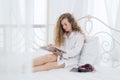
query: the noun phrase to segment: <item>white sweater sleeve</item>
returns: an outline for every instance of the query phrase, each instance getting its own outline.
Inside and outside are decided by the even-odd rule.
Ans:
[[[84,43],[84,38],[81,34],[80,36],[78,36],[76,40],[73,48],[72,49],[68,49],[66,50],[66,54],[63,54],[63,57],[68,59],[68,58],[72,57],[77,56],[80,52]]]

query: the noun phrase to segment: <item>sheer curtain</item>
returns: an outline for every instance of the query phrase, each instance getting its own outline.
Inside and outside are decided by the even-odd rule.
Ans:
[[[118,4],[117,11],[116,20],[115,18],[116,22],[115,25],[120,31],[120,21],[119,23],[120,19],[120,1],[116,4]]]
[[[33,17],[34,17],[33,14],[34,10],[32,9],[34,9],[33,2],[35,1],[31,0],[10,0],[12,1],[6,0],[1,0],[0,7],[1,7],[0,12],[0,23],[1,27],[4,29],[4,48],[6,53],[4,54],[10,54],[17,51],[18,52],[22,52],[23,50],[28,52],[29,50],[30,52],[30,46],[31,48],[30,42],[32,37],[32,33],[31,29],[32,31]],[[20,39],[21,37],[21,41]],[[5,27],[2,27],[3,26]],[[24,46],[21,46],[22,45]]]
[[[120,22],[119,24],[120,16],[120,1],[118,0],[105,0],[105,4],[107,13],[107,18],[109,23],[107,24],[109,25],[113,28],[119,31],[112,31],[111,29],[111,31],[113,38],[117,40],[119,42],[117,43],[115,43],[114,54],[112,54],[113,58],[113,60],[114,60],[118,62],[120,61],[119,57],[120,59],[120,55],[119,50],[120,44],[119,40],[120,42],[120,33],[119,35],[120,31]]]
[[[6,73],[5,74],[7,77],[4,78],[11,78],[13,80],[12,77],[9,76],[13,74],[15,75],[17,75],[13,77],[17,79],[19,78],[15,77],[20,74],[18,73],[23,73],[22,69],[20,68],[23,68],[22,64],[26,62],[29,59],[29,55],[32,51],[32,43],[33,33],[32,29],[33,21],[34,4],[34,0],[0,0],[0,29],[1,29],[3,33],[2,34],[2,42],[1,42],[3,46],[2,47],[0,50],[0,59],[1,59],[0,63],[1,67],[0,70],[0,74]]]
[[[90,12],[89,13],[88,8],[91,7],[88,5],[89,1],[90,0],[76,0],[74,4],[74,6],[72,12],[76,18],[80,18],[89,14]],[[89,7],[88,7],[88,6],[89,6]]]
[[[109,24],[109,25],[113,27],[116,26],[117,11],[118,13],[119,9],[118,8],[119,4],[119,0],[105,0],[105,4],[106,8],[107,16]]]

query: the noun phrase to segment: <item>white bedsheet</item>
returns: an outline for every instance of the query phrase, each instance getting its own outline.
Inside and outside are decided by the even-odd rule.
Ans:
[[[120,80],[120,68],[115,68],[117,69],[105,67],[95,66],[96,70],[95,72],[82,73],[74,72],[70,72],[69,69],[58,69],[47,71],[33,73],[32,76],[33,76],[35,80]]]
[[[0,76],[0,80],[120,80],[120,68],[115,69],[111,68],[107,68],[107,67],[103,69],[103,67],[97,66],[96,71],[96,72],[81,73],[73,72],[69,72],[69,70],[67,69],[59,69],[47,71],[32,73],[22,74],[18,75],[14,74],[6,75],[8,74]]]
[[[95,72],[84,73],[70,72],[71,67],[66,68],[62,69],[56,69],[48,71],[38,72],[35,73],[31,72],[32,68],[31,70],[32,59],[39,56],[44,55],[44,51],[40,51],[40,52],[38,51],[37,53],[33,53],[29,54],[29,59],[25,57],[25,59],[20,57],[20,55],[17,62],[14,60],[17,60],[15,56],[12,60],[12,58],[8,59],[10,60],[9,63],[11,64],[13,63],[17,66],[11,65],[10,64],[8,69],[7,67],[7,71],[10,71],[5,73],[1,68],[2,72],[0,70],[0,80],[120,80],[120,67],[114,68],[98,66],[94,66],[96,70]],[[49,52],[45,52],[46,55]],[[23,60],[22,62],[20,61]],[[23,62],[25,63],[22,63]]]
[[[70,72],[71,67],[70,67],[63,69],[56,69],[48,71],[38,72],[33,73],[31,74],[32,78],[31,80],[120,80],[120,67],[114,68],[109,67],[97,66],[98,65],[94,66],[96,70],[95,72],[82,73],[76,72]],[[38,55],[44,55],[43,53],[41,54],[38,53]]]

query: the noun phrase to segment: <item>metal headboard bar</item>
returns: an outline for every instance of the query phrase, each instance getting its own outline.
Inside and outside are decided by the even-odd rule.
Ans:
[[[86,18],[89,20],[93,18],[94,19],[95,19],[103,24],[110,29],[115,31],[120,32],[120,30],[119,29],[115,29],[108,25],[98,18],[90,15],[89,15],[82,17],[77,20],[79,21]]]

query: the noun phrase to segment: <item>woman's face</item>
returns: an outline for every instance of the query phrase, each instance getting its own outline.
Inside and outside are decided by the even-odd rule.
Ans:
[[[67,18],[64,18],[61,22],[63,29],[67,32],[71,32],[72,30],[71,22],[70,24]]]

